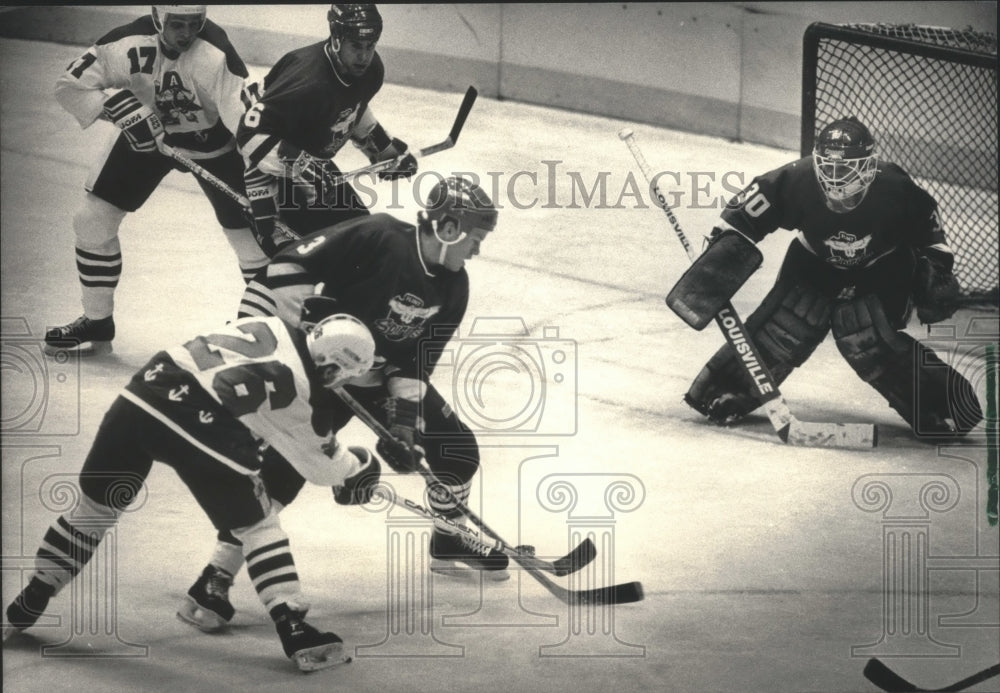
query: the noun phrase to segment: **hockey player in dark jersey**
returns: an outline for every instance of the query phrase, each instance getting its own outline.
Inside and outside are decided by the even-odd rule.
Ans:
[[[239,536],[256,592],[273,619],[286,655],[306,672],[344,662],[341,639],[333,633],[321,633],[303,619],[307,611],[287,536],[281,527],[276,508],[262,488],[260,443],[265,442],[291,462],[299,476],[318,485],[331,486],[337,504],[367,504],[380,477],[380,463],[368,449],[344,446],[313,427],[313,417],[335,398],[330,390],[366,373],[373,365],[375,345],[369,330],[354,317],[336,313],[303,330],[275,317],[242,319],[158,353],[135,374],[105,415],[79,476],[81,494],[78,506],[62,514],[49,528],[36,554],[35,570],[26,587],[7,608],[4,639],[35,624],[53,596],[69,584],[95,555],[104,536],[132,506],[157,459],[173,468],[216,528]]]
[[[358,317],[372,332],[376,347],[375,366],[366,376],[352,380],[345,389],[374,414],[401,443],[396,447],[379,443],[378,450],[393,469],[406,473],[415,470],[415,448],[420,445],[433,472],[464,503],[480,461],[477,440],[429,380],[438,357],[464,317],[470,291],[464,262],[479,253],[480,244],[496,226],[497,212],[485,191],[467,179],[453,176],[438,183],[428,197],[426,213],[421,213],[416,227],[383,213],[356,218],[305,237],[283,249],[246,289],[239,316],[278,316],[289,320],[299,316],[305,304],[322,296],[336,302],[337,309]],[[243,565],[243,554],[236,539],[221,532],[213,556],[180,608],[187,621],[208,632],[219,629],[233,616],[226,596],[233,577]],[[462,544],[462,536],[435,529],[430,546],[432,571],[479,570],[488,580],[508,579],[508,556],[493,550],[487,557],[471,551]],[[292,502],[303,483],[302,477],[277,454],[265,456],[264,475],[271,498],[284,506]],[[435,494],[431,488],[428,503],[436,513],[461,521],[460,514],[444,494]],[[342,405],[330,421],[334,433],[351,421],[354,412]],[[205,586],[213,578],[210,596]]]
[[[233,137],[245,109],[243,92],[248,71],[223,30],[206,17],[205,5],[152,6],[151,14],[107,33],[68,67],[56,82],[55,98],[86,129],[99,119],[109,120],[119,128],[86,181],[84,202],[73,218],[77,266],[82,293],[83,315],[72,323],[46,330],[45,351],[73,350],[83,354],[110,352],[115,330],[113,316],[114,296],[123,268],[118,232],[126,213],[138,210],[170,171],[182,168],[157,150],[161,142],[186,155],[237,190],[243,191],[243,164]],[[212,186],[197,178],[228,240],[235,251],[244,277],[249,280],[269,259],[257,243],[241,207]]]
[[[329,11],[330,39],[285,54],[265,76],[259,100],[245,113],[236,137],[245,160],[245,179],[258,241],[272,253],[292,229],[294,238],[351,218],[368,214],[368,210],[352,186],[335,178],[340,172],[331,160],[350,139],[373,163],[399,158],[399,165],[378,175],[384,180],[411,176],[418,167],[405,142],[389,136],[373,113],[370,102],[382,87],[385,67],[375,49],[382,30],[382,18],[374,5],[332,5]],[[280,207],[282,223],[275,240],[275,223]]]
[[[936,323],[954,315],[960,288],[952,272],[954,259],[939,221],[936,202],[896,164],[877,160],[874,139],[866,126],[853,117],[834,121],[821,131],[813,154],[755,178],[724,210],[708,246],[670,294],[668,301],[683,318],[684,296],[703,289],[711,294],[714,276],[748,273],[721,258],[760,256],[755,244],[778,228],[800,231],[788,250],[773,288],[745,324],[778,384],[809,358],[831,329],[840,351],[857,375],[879,392],[920,437],[933,441],[962,436],[982,421],[982,414],[972,385],[928,348],[903,332],[915,307],[921,323]],[[727,344],[708,361],[683,399],[715,423],[733,424],[760,405],[757,390]],[[731,292],[708,301],[701,311],[707,319],[731,297]]]

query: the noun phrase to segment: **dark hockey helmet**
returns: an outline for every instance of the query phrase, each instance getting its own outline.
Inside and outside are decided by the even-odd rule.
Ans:
[[[813,153],[813,163],[818,183],[826,196],[828,205],[833,211],[843,213],[851,210],[858,206],[864,198],[877,173],[877,160],[875,140],[867,127],[853,116],[834,121],[824,127],[816,141]]]
[[[374,4],[333,4],[328,12],[328,19],[330,27],[331,36],[335,39],[341,40],[345,39],[363,41],[378,41],[380,37],[383,27],[382,17]]]
[[[425,219],[438,222],[449,218],[457,222],[460,229],[467,232],[475,228],[491,231],[497,226],[498,211],[489,197],[481,187],[466,177],[452,176],[437,182],[427,197]]]
[[[162,34],[164,29],[164,24],[170,16],[198,17],[200,20],[198,31],[200,32],[204,27],[207,16],[207,12],[206,5],[155,5],[151,7],[151,13],[154,26],[158,33]]]

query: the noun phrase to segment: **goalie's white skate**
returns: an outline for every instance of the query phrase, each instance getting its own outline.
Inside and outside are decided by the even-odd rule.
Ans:
[[[307,609],[300,606],[283,603],[271,609],[270,613],[283,646],[284,652],[296,665],[300,671],[309,672],[330,668],[351,662],[351,657],[345,655],[343,642],[340,637],[331,632],[320,632],[304,620]]]

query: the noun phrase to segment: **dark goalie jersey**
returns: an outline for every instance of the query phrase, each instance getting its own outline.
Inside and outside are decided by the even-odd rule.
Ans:
[[[776,229],[798,230],[804,246],[830,266],[839,269],[864,268],[902,245],[921,249],[933,247],[950,255],[939,220],[935,200],[911,179],[903,169],[891,162],[878,162],[878,173],[861,204],[847,213],[835,213],[828,208],[812,167],[812,157],[806,157],[759,176],[727,205],[721,216],[723,221],[757,242]]]
[[[377,353],[399,376],[426,380],[464,316],[469,296],[468,276],[464,268],[457,272],[441,269],[429,271],[419,248],[418,230],[388,214],[374,214],[339,224],[333,230],[318,232],[286,247],[273,259],[266,272],[249,284],[241,304],[241,315],[279,314],[287,319],[297,320],[302,298],[311,293],[315,285],[322,283],[322,294],[338,299],[337,310],[357,317],[372,331]]]
[[[317,158],[330,159],[342,148],[359,118],[382,85],[384,77],[384,67],[377,52],[363,76],[350,83],[342,80],[334,68],[328,39],[287,53],[275,64],[264,79],[262,96],[242,120],[237,135],[238,144],[245,157],[255,164],[280,141],[286,142]]]

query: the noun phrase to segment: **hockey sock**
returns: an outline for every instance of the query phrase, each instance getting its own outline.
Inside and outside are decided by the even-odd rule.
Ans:
[[[242,543],[248,574],[264,606],[269,610],[276,604],[285,601],[294,601],[299,598],[301,589],[287,535],[280,526],[277,514],[273,512],[255,525],[234,530],[233,533]]]
[[[118,513],[110,508],[97,504],[84,495],[79,506],[71,515],[63,514],[48,529],[36,554],[36,576],[42,581],[54,587],[57,593],[77,576],[90,560],[107,531],[117,522]],[[75,524],[70,518],[83,518],[87,520],[86,525],[81,527],[79,522]]]
[[[215,546],[209,563],[218,568],[225,571],[230,575],[235,576],[240,570],[244,563],[243,547],[238,544],[229,543],[222,541],[218,541]]]
[[[445,517],[459,521],[464,520],[464,516],[457,508],[455,501],[456,499],[465,505],[470,495],[471,480],[461,484],[437,482],[431,484],[428,488],[427,494],[429,507],[434,512]]]
[[[257,242],[249,228],[232,229],[223,227],[223,232],[229,243],[236,253],[244,281],[248,283],[255,277],[258,272],[268,264],[269,259]]]
[[[76,247],[76,261],[81,288],[82,300],[85,315],[92,319],[100,319],[112,315],[114,293],[119,281],[122,269],[122,257],[120,252],[107,253],[86,251]]]

